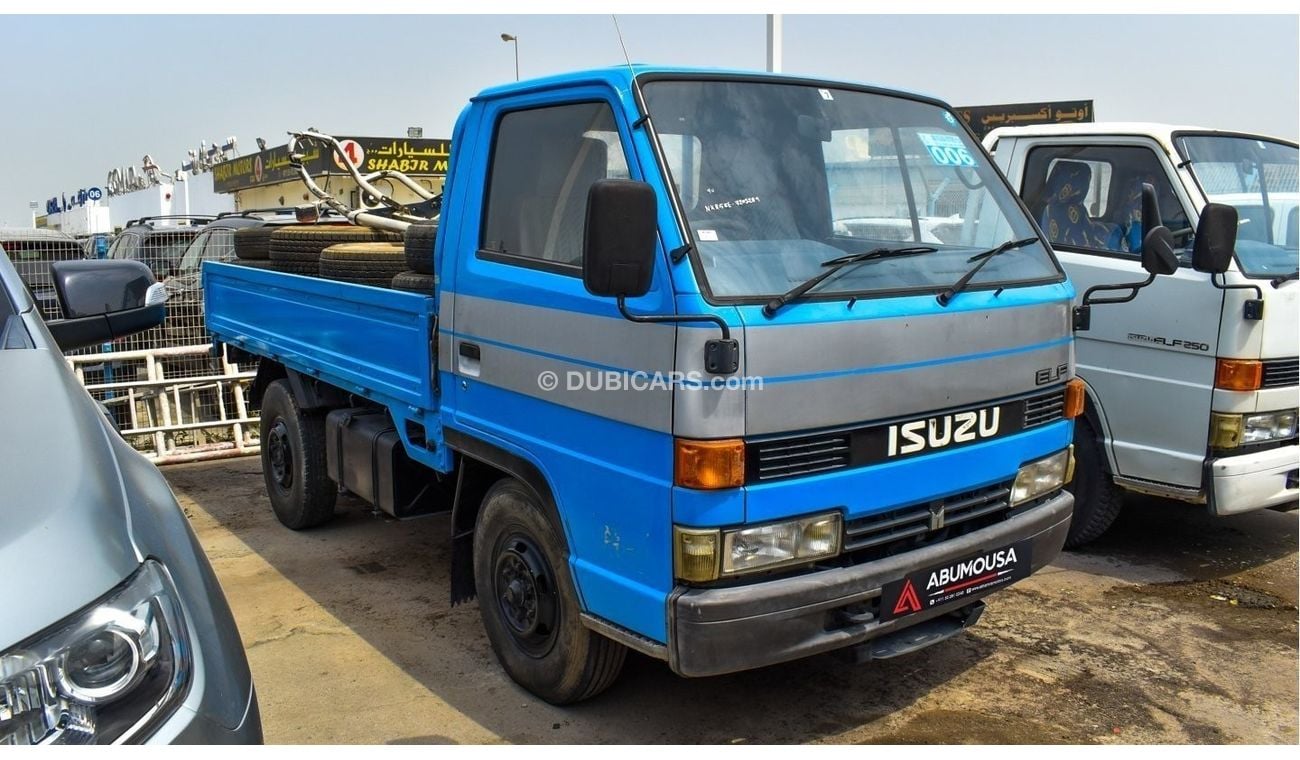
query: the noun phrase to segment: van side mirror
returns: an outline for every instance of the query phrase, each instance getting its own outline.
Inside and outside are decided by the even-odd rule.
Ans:
[[[1141,262],[1143,269],[1151,275],[1170,275],[1178,269],[1179,263],[1175,249],[1173,233],[1167,228],[1163,226],[1157,226],[1148,230],[1143,239],[1142,247]]]
[[[1141,210],[1143,227],[1147,230],[1151,230],[1163,224],[1159,207],[1159,203],[1155,188],[1149,183],[1143,183],[1141,187]]]
[[[65,351],[98,344],[143,331],[162,323],[165,318],[165,287],[156,281],[148,266],[138,261],[120,259],[52,261],[50,272],[64,318],[46,324],[59,347]]]
[[[1196,228],[1192,258],[1193,269],[1214,274],[1223,274],[1230,265],[1235,247],[1238,224],[1238,213],[1236,208],[1228,204],[1207,203],[1202,211]]]
[[[653,269],[657,232],[657,199],[652,186],[639,181],[615,179],[602,179],[593,183],[588,193],[583,248],[583,282],[589,292],[598,296],[623,297],[638,297],[649,291]]]

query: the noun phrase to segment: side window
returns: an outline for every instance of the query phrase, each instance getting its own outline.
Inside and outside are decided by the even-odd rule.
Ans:
[[[608,178],[628,178],[629,171],[611,109],[606,103],[582,103],[506,113],[498,123],[489,177],[480,251],[487,257],[497,254],[515,263],[537,265],[576,273],[580,266],[588,190],[595,181]]]
[[[1188,227],[1187,217],[1156,154],[1150,148],[1135,146],[1045,146],[1032,149],[1027,158],[1022,193],[1026,204],[1053,245],[1134,256],[1139,256],[1145,229],[1142,218],[1142,183],[1152,184],[1157,192],[1163,223],[1176,233]]]
[[[234,259],[233,246],[233,231],[225,228],[220,228],[209,231],[210,236],[204,245],[202,259],[206,261],[226,262]]]

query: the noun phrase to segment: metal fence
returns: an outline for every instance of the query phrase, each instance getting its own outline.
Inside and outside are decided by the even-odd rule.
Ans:
[[[202,231],[163,282],[168,291],[167,314],[164,324],[110,344],[64,352],[71,368],[92,396],[104,405],[129,443],[157,463],[192,461],[255,453],[259,451],[259,413],[248,403],[248,388],[256,373],[256,364],[235,364],[224,354],[213,356],[204,321],[201,274],[203,260],[233,260],[233,235],[230,229],[214,229]],[[85,258],[84,249],[70,237],[53,231],[0,229],[0,243],[15,265],[46,320],[60,319],[62,315],[49,272],[50,261]]]

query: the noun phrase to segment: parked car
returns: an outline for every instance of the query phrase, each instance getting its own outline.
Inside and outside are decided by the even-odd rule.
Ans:
[[[1300,317],[1300,284],[1296,283],[1300,229],[1297,144],[1260,135],[1148,123],[1093,123],[999,128],[984,141],[1045,232],[1080,296],[1096,286],[1141,280],[1145,237],[1156,224],[1166,226],[1183,266],[1173,276],[1158,278],[1139,299],[1117,303],[1093,319],[1076,343],[1079,372],[1088,387],[1086,411],[1076,428],[1075,513],[1067,545],[1079,545],[1100,536],[1118,516],[1125,492],[1148,493],[1203,506],[1217,516],[1269,508],[1292,509],[1300,496],[1300,447],[1297,443],[1297,387],[1300,383],[1300,341],[1295,328]],[[1151,202],[1143,205],[1143,184],[1151,187]]]
[[[0,484],[0,574],[5,586],[0,602],[0,745],[144,743],[260,743],[260,715],[246,656],[228,604],[187,520],[160,472],[117,435],[102,411],[68,369],[60,350],[101,343],[161,322],[165,309],[161,287],[142,263],[113,261],[58,261],[51,266],[51,277],[67,318],[45,323],[8,257],[0,251]]]
[[[185,251],[212,218],[208,216],[156,216],[131,220],[116,237],[109,249],[107,257],[113,259],[139,260],[147,264],[159,280],[164,280],[174,274]]]
[[[81,259],[86,257],[81,245],[71,236],[56,230],[29,228],[0,228],[0,243],[8,253],[22,281],[45,318],[54,319],[60,316],[57,299],[49,277],[49,266],[52,261],[59,261]]]

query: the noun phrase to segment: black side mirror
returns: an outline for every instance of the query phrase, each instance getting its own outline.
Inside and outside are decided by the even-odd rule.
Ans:
[[[1149,183],[1143,183],[1141,190],[1141,208],[1143,229],[1152,230],[1157,227],[1163,225],[1158,198],[1154,186]]]
[[[1141,262],[1143,269],[1153,276],[1171,274],[1179,268],[1179,262],[1175,249],[1173,233],[1167,228],[1163,226],[1157,226],[1149,229],[1143,239],[1142,247]]]
[[[583,281],[587,290],[596,296],[637,297],[649,291],[653,269],[657,229],[656,218],[656,196],[652,187],[645,183],[631,180],[603,179],[594,182],[588,192],[583,253]]]
[[[98,344],[139,332],[161,324],[165,318],[165,288],[156,281],[147,265],[133,260],[72,260],[50,263],[50,273],[65,318],[46,324],[60,349],[65,351]]]
[[[1213,274],[1221,274],[1226,272],[1231,262],[1235,246],[1238,224],[1238,213],[1236,208],[1228,204],[1208,203],[1202,210],[1196,229],[1193,249],[1192,262],[1194,269]]]

